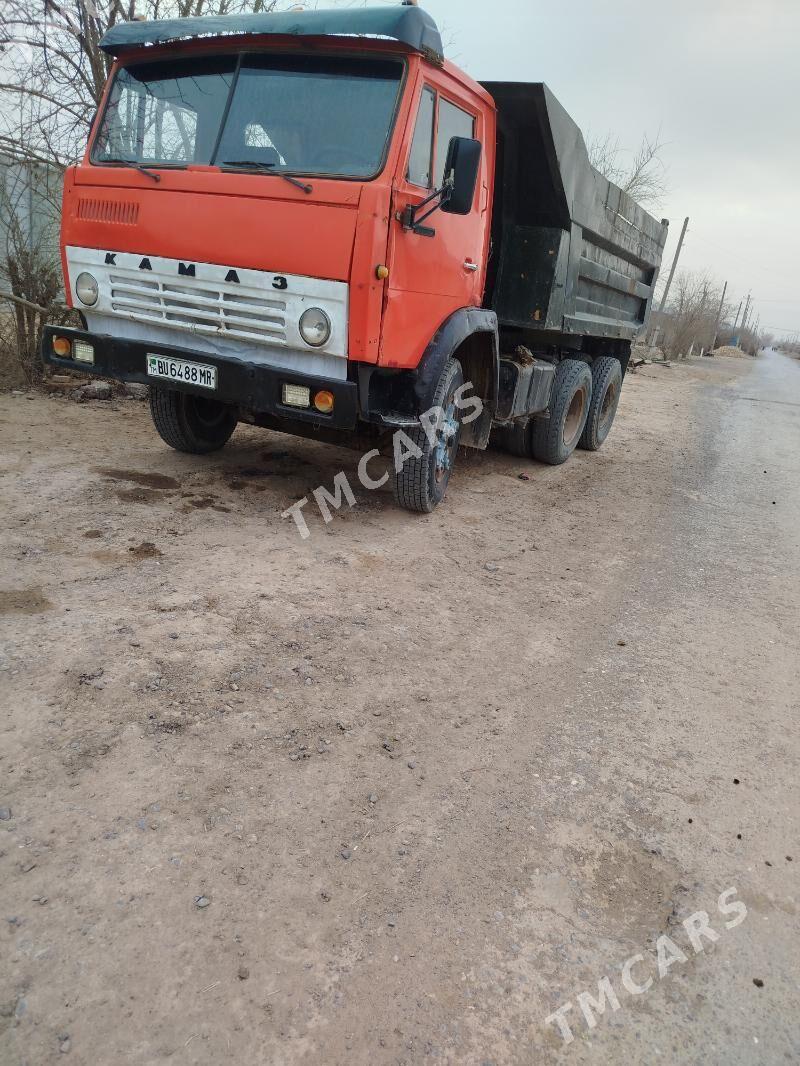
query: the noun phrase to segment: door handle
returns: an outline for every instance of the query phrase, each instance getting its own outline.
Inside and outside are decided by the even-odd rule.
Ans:
[[[470,260],[466,260],[463,265],[464,269],[469,272],[477,272],[479,268],[478,264]]]

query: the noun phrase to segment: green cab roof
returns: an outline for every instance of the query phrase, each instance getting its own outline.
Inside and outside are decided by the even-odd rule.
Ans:
[[[324,37],[329,36],[395,40],[438,62],[443,62],[444,51],[440,32],[432,17],[419,7],[399,4],[395,7],[296,11],[224,16],[205,16],[158,20],[121,22],[109,29],[100,42],[101,49],[110,55],[119,56],[133,49],[200,38],[263,35]]]

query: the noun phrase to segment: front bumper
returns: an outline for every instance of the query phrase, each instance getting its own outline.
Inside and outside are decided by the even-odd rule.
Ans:
[[[355,428],[358,418],[358,388],[354,382],[323,379],[255,363],[241,362],[157,344],[135,341],[68,328],[44,327],[41,352],[44,363],[63,369],[116,380],[164,387],[220,400],[258,414],[268,414],[294,422],[300,421],[343,429]],[[147,375],[147,354],[158,355],[215,366],[217,370],[217,389],[213,392],[178,381],[167,382]],[[314,409],[306,409],[282,404],[283,384],[309,387],[311,393],[323,389],[332,393],[335,400],[333,413],[324,415]],[[51,341],[54,335],[90,343],[94,349],[94,364],[89,364],[55,356]]]

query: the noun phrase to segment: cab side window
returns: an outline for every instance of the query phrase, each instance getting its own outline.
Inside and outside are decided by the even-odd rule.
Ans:
[[[444,171],[450,142],[453,137],[474,138],[475,134],[475,119],[469,114],[440,96],[438,126],[436,140],[435,187],[440,188],[444,181]]]
[[[422,94],[410,155],[407,177],[408,181],[426,189],[431,188],[433,168],[433,139],[436,97],[433,90],[426,87]]]

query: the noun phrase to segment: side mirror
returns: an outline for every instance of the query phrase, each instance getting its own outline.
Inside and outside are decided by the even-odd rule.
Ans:
[[[447,189],[441,207],[443,212],[456,215],[468,215],[472,210],[480,169],[482,149],[480,141],[471,138],[453,137],[450,142],[445,168],[445,178]]]

